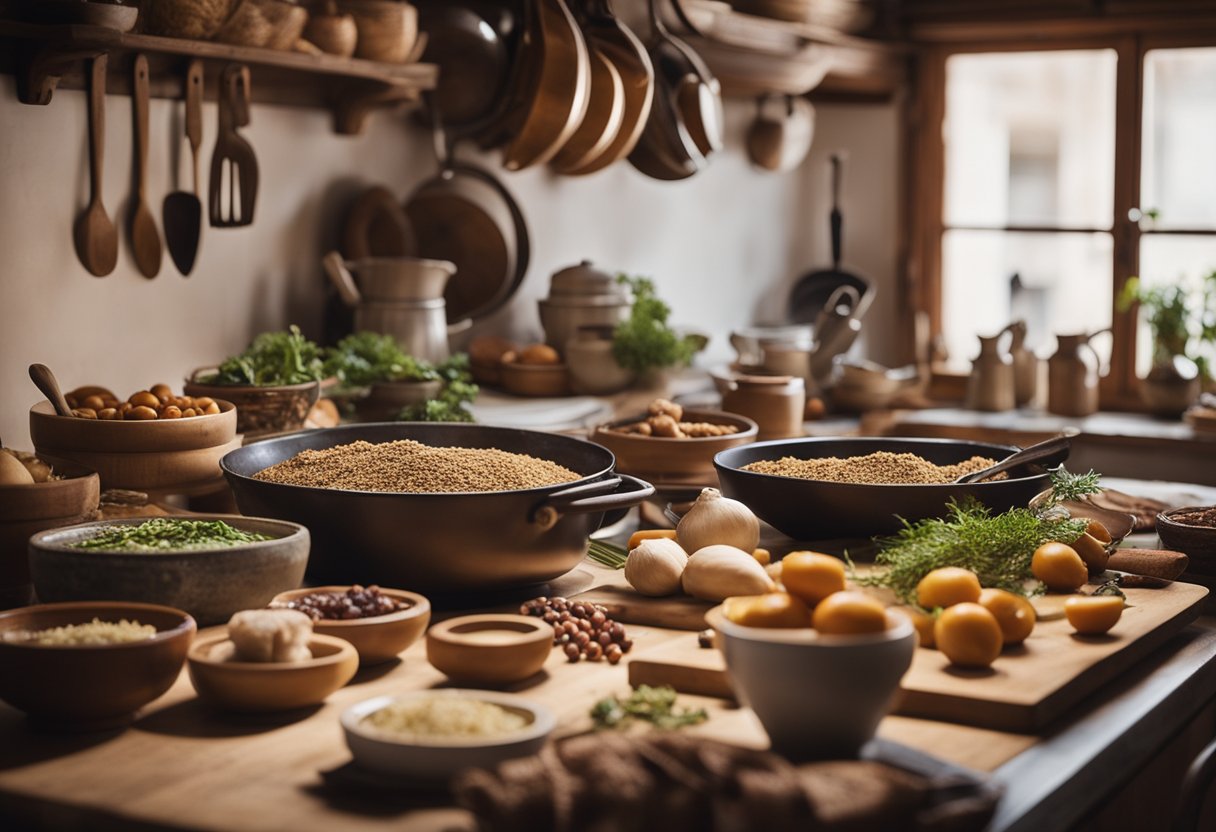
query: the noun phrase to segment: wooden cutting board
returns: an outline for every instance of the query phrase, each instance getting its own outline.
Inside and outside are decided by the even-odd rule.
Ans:
[[[682,630],[700,631],[706,629],[705,614],[717,602],[704,601],[683,595],[656,598],[641,595],[631,588],[615,586],[601,586],[574,596],[572,600],[595,603],[606,608],[608,617],[622,623]]]
[[[1176,582],[1163,589],[1126,589],[1128,606],[1118,624],[1104,637],[1078,637],[1064,618],[1040,622],[1024,646],[1009,649],[988,670],[968,670],[951,667],[943,655],[935,650],[917,648],[912,665],[901,684],[902,695],[896,713],[908,716],[922,717],[1006,731],[1036,733],[1123,673],[1197,618],[1209,590],[1201,586]],[[717,650],[698,647],[696,634],[688,633],[636,656],[629,664],[630,684],[667,684],[690,694],[730,697],[732,693],[723,658]]]

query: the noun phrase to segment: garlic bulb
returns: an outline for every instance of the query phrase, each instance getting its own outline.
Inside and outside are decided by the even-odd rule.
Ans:
[[[748,552],[728,545],[710,545],[695,552],[689,559],[682,576],[682,585],[684,592],[695,597],[708,600],[719,601],[731,596],[762,594],[774,590],[774,583],[765,570]]]
[[[681,578],[689,557],[676,541],[666,538],[645,539],[629,553],[624,570],[624,575],[629,584],[642,594],[655,597],[675,594],[681,587]]]
[[[705,488],[677,526],[677,540],[686,552],[695,552],[707,546],[718,544],[732,546],[750,554],[759,544],[759,521],[749,508],[739,501],[724,497],[718,489]]]

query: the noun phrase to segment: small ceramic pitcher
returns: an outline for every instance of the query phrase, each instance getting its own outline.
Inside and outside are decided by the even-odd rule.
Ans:
[[[1058,347],[1056,352],[1048,361],[1048,411],[1059,415],[1081,417],[1096,413],[1099,405],[1098,389],[1100,377],[1101,361],[1091,342],[1100,334],[1110,334],[1111,330],[1107,328],[1091,334],[1086,333],[1057,335]]]
[[[1040,364],[1040,360],[1025,344],[1027,325],[1024,320],[1015,320],[1006,329],[1012,336],[1010,351],[1014,370],[1015,388],[1015,402],[1018,407],[1034,404],[1038,396]]]
[[[986,411],[1003,411],[1013,409],[1016,405],[1016,387],[1013,358],[1008,349],[1001,344],[1010,333],[1007,329],[993,336],[979,336],[980,351],[973,363],[967,386],[966,405],[970,409]]]

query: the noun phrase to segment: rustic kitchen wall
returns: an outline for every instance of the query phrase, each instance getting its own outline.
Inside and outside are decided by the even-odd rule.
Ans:
[[[6,444],[29,448],[26,410],[40,397],[26,376],[29,362],[50,364],[66,387],[101,382],[124,394],[161,380],[176,385],[187,371],[239,350],[255,332],[296,321],[316,335],[325,291],[317,260],[334,243],[345,205],[365,185],[384,183],[402,195],[434,169],[426,137],[399,118],[377,114],[362,137],[332,135],[327,113],[255,104],[248,136],[259,157],[261,184],[255,224],[246,229],[205,229],[198,263],[190,279],[180,278],[166,255],[159,278],[148,282],[135,269],[126,239],[132,161],[130,100],[108,96],[104,201],[122,236],[118,268],[108,278],[93,278],[78,264],[72,243],[72,223],[88,197],[86,102],[81,91],[59,91],[48,108],[18,104],[12,77],[0,78],[0,407],[0,435]],[[607,268],[652,275],[675,309],[674,320],[716,335],[713,358],[729,357],[724,335],[734,325],[781,318],[787,289],[801,272],[828,261],[826,153],[847,147],[845,264],[882,285],[864,349],[879,361],[893,361],[891,285],[894,272],[896,126],[893,107],[820,106],[813,155],[800,171],[784,176],[754,172],[741,149],[752,106],[740,103],[728,106],[728,149],[707,172],[683,184],[650,181],[623,164],[586,179],[559,179],[542,170],[504,175],[527,215],[533,239],[532,264],[525,284],[510,307],[484,325],[524,336],[540,335],[534,300],[546,293],[549,272],[587,257]],[[175,185],[171,170],[178,153],[180,104],[152,101],[149,194],[159,225],[161,199]],[[205,111],[204,174],[214,139],[215,106]]]

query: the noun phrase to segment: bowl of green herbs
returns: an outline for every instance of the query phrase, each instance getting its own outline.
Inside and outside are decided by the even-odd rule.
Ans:
[[[218,367],[196,369],[186,381],[184,391],[189,396],[207,396],[233,402],[237,408],[237,431],[249,437],[302,429],[311,409],[320,396],[321,381],[329,375],[325,350],[304,337],[297,326],[293,325],[286,331],[261,333],[240,353],[224,360]]]
[[[37,597],[44,602],[107,600],[160,604],[186,610],[203,626],[224,623],[236,611],[266,606],[275,595],[300,586],[311,549],[308,529],[293,522],[241,516],[192,514],[116,519],[64,527],[35,534],[29,541],[30,573]]]

